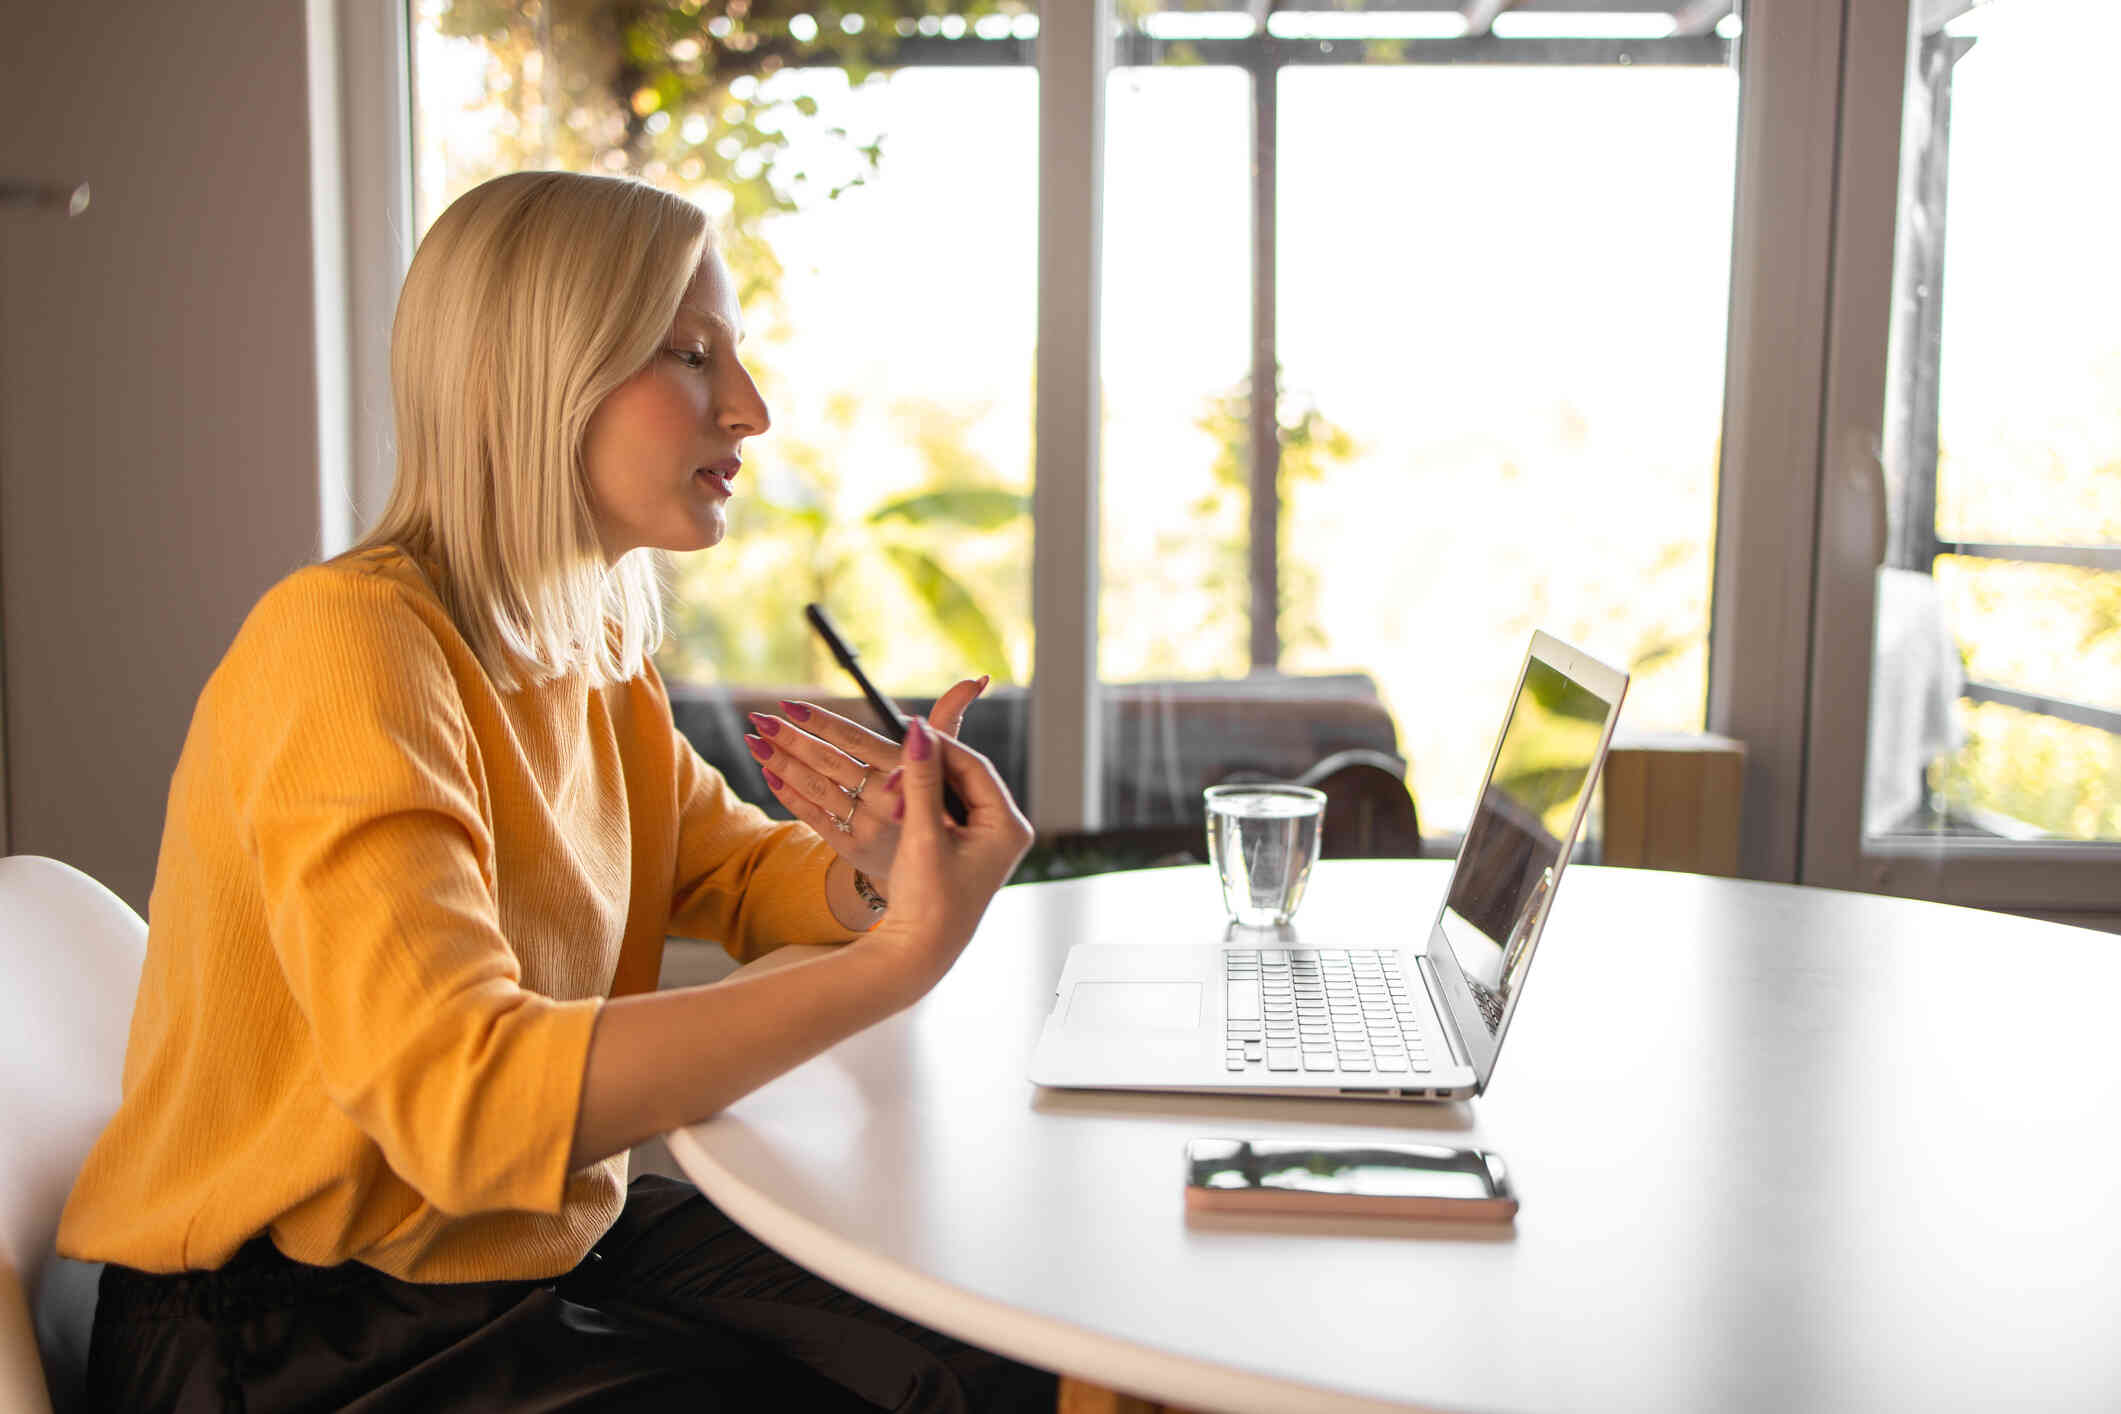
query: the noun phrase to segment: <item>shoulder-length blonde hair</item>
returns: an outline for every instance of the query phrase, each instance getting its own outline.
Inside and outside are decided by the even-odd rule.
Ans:
[[[640,181],[560,172],[520,172],[489,180],[453,201],[420,243],[399,296],[392,335],[391,366],[397,452],[394,487],[378,524],[347,555],[392,545],[440,565],[442,603],[498,687],[508,691],[584,668],[593,686],[634,677],[665,635],[659,552],[636,550],[607,567],[590,509],[582,458],[587,423],[604,397],[647,363],[661,345],[708,244],[707,220],[696,205]]]

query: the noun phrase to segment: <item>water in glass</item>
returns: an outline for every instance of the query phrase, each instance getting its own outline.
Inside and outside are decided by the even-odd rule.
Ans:
[[[1319,849],[1323,793],[1299,787],[1211,787],[1206,796],[1209,853],[1219,875],[1228,913],[1241,926],[1260,927],[1287,923],[1299,904]]]

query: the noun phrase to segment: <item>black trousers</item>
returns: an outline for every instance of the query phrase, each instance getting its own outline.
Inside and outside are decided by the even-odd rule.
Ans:
[[[89,1408],[114,1411],[360,1411],[456,1411],[757,1410],[1053,1413],[1056,1379],[887,1313],[792,1264],[736,1226],[689,1184],[648,1174],[633,1180],[621,1218],[574,1271],[544,1282],[407,1284],[353,1262],[323,1269],[289,1261],[261,1235],[218,1271],[155,1276],[111,1263],[102,1278],[91,1346]]]

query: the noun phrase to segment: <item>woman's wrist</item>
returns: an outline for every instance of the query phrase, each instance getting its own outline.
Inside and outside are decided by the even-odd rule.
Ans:
[[[826,876],[826,891],[828,907],[838,922],[852,933],[862,933],[872,928],[882,916],[882,910],[873,906],[856,881],[860,873],[845,857],[834,857]],[[873,882],[870,890],[876,891]]]
[[[955,951],[940,945],[932,930],[909,924],[906,920],[887,916],[880,919],[879,925],[852,942],[844,951],[870,959],[881,972],[874,982],[895,1012],[918,1001],[938,984],[954,960]]]

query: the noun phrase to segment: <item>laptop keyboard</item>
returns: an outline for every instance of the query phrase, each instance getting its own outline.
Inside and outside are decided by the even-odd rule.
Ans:
[[[1226,1007],[1226,1068],[1231,1071],[1381,1072],[1426,1073],[1431,1067],[1417,1014],[1395,953],[1375,950],[1266,949],[1225,951]]]

